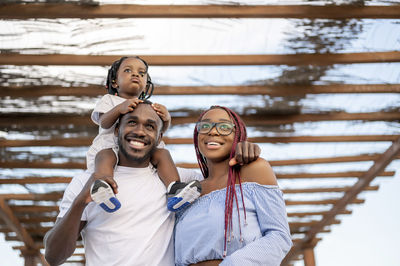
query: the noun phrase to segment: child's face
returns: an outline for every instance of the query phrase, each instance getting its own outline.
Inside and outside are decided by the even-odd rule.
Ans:
[[[128,98],[138,97],[143,90],[145,89],[147,81],[147,73],[145,64],[140,59],[134,58],[126,58],[121,64],[117,72],[117,77],[113,86],[117,89],[119,97]]]

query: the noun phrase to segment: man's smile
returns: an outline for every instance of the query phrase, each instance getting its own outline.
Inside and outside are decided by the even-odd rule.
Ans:
[[[127,136],[126,138],[125,138],[129,145],[132,149],[140,150],[146,147],[149,143],[150,142],[140,138]]]
[[[147,147],[147,144],[141,141],[134,140],[130,140],[132,141],[129,141],[130,147],[134,148],[135,149],[141,149],[145,147],[146,145]]]

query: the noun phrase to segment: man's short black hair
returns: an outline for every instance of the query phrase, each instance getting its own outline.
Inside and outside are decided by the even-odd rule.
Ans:
[[[144,100],[142,100],[144,101],[138,104],[146,104],[151,105],[154,103],[150,101],[151,100],[146,99]],[[121,114],[118,119],[117,122],[116,127],[120,126],[119,125],[119,122],[121,119],[125,114]],[[160,118],[162,123],[162,127],[163,127],[165,122],[161,119],[161,116]]]

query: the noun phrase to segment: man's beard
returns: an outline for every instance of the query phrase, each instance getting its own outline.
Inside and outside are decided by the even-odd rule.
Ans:
[[[127,151],[122,144],[123,142],[124,141],[122,136],[119,136],[118,139],[118,143],[119,151],[130,161],[135,162],[139,164],[144,162],[150,158],[154,153],[157,148],[157,147],[156,143],[153,143],[151,148],[148,153],[141,157],[139,156],[134,156],[128,153]]]

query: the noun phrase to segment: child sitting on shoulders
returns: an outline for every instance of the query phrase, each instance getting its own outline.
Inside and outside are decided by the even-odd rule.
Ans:
[[[96,105],[92,113],[91,118],[99,127],[99,133],[94,140],[87,154],[87,168],[95,173],[92,173],[101,179],[93,184],[91,191],[92,199],[107,211],[110,212],[116,211],[120,207],[119,203],[114,194],[117,194],[117,185],[113,178],[114,167],[118,164],[118,147],[114,133],[115,126],[120,115],[133,111],[139,103],[149,98],[152,94],[154,86],[148,73],[148,65],[144,60],[139,57],[123,57],[114,62],[108,72],[106,87],[108,94],[104,95]],[[187,183],[180,182],[179,174],[171,157],[169,151],[164,148],[165,144],[161,141],[151,160],[153,166],[157,168],[158,174],[167,189],[167,208],[171,211],[178,211],[191,203],[200,196],[201,186],[198,181],[194,181]],[[164,105],[154,103],[152,106],[163,122],[162,134],[168,129],[171,121],[171,116]],[[111,202],[106,200],[111,198]]]

